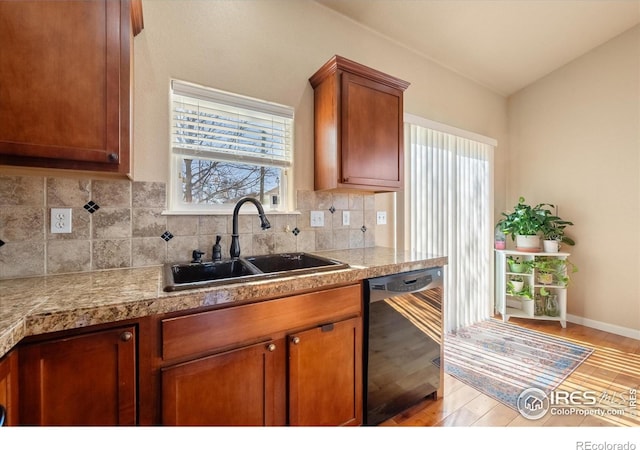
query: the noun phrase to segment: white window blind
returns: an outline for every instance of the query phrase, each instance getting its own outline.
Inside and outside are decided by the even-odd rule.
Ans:
[[[229,210],[241,197],[250,196],[269,206],[271,210],[285,211],[289,209],[289,178],[293,161],[293,138],[294,108],[177,80],[171,80],[171,125],[170,146],[172,158],[170,210],[177,213],[195,210],[202,211],[223,212]]]
[[[293,108],[224,92],[179,81],[172,80],[172,147],[175,154],[196,157],[200,159],[212,158],[220,160],[258,164],[266,164],[279,167],[290,167],[292,160],[292,140]]]
[[[492,315],[493,295],[493,253],[492,249],[493,231],[493,186],[492,181],[493,145],[453,134],[413,124],[405,123],[406,153],[409,157],[407,191],[409,195],[410,225],[410,247],[424,253],[448,256],[448,264],[445,271],[445,294],[444,311],[445,331],[449,332],[488,318]]]

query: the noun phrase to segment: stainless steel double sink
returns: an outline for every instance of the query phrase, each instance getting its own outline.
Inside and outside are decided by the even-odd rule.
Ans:
[[[290,276],[323,271],[344,269],[349,267],[348,264],[335,260],[305,253],[299,252],[297,253],[284,253],[237,258],[214,262],[170,263],[164,265],[164,291],[172,291],[217,286],[227,284]]]

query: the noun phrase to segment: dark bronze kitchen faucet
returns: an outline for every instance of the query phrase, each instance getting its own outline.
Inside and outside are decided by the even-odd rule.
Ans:
[[[233,214],[232,237],[230,249],[230,254],[231,258],[238,258],[240,255],[240,248],[238,232],[238,216],[240,208],[245,202],[250,202],[254,204],[258,210],[261,221],[261,228],[264,230],[270,228],[271,226],[265,214],[262,206],[260,202],[254,198],[250,197],[243,197],[236,203]]]

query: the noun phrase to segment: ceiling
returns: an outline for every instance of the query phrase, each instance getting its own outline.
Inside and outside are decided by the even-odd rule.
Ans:
[[[581,55],[640,23],[640,0],[314,0],[319,3],[389,38],[398,43],[503,95],[508,96]]]

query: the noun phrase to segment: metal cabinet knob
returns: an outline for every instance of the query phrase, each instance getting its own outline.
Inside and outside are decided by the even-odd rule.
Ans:
[[[300,338],[296,336],[293,336],[291,340],[294,345],[296,345],[300,343]]]
[[[121,341],[126,342],[131,340],[133,336],[133,334],[132,333],[127,331],[128,332],[123,332],[120,336]]]
[[[272,343],[267,346],[267,350],[270,352],[272,352],[276,350],[276,345]]]

